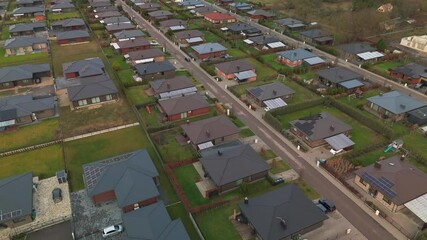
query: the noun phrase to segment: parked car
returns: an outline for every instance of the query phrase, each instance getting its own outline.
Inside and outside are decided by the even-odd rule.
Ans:
[[[188,57],[183,58],[186,60],[184,61],[190,62],[192,60]]]
[[[63,198],[62,195],[62,190],[60,188],[56,188],[52,190],[52,198],[55,204],[56,203],[61,202]]]
[[[326,199],[319,199],[318,203],[323,205],[328,211],[328,212],[332,212],[336,210],[336,208],[333,202],[330,201]]]
[[[117,235],[123,231],[123,229],[122,225],[113,225],[103,229],[102,233],[102,237],[105,238],[112,236],[113,236]]]
[[[151,40],[150,43],[150,45],[154,46],[158,46],[160,44],[155,40]]]
[[[328,211],[329,210],[325,208],[322,204],[318,203],[316,204],[315,204],[318,209],[322,211],[322,212],[326,214]]]

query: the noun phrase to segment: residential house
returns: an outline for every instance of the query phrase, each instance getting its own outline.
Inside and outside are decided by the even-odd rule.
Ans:
[[[150,3],[145,3],[138,6],[141,10],[143,12],[148,12],[157,11],[161,9],[161,5],[158,3],[154,3],[148,2]]]
[[[411,84],[414,84],[426,82],[427,84],[427,67],[416,63],[410,63],[405,65],[392,68],[389,69],[389,75],[394,78],[400,79]]]
[[[6,51],[6,55],[8,56],[23,55],[31,53],[45,52],[49,52],[48,42],[47,38],[40,37],[22,36],[20,37],[12,38],[5,41],[4,47]]]
[[[309,66],[309,67],[324,64],[325,62],[324,60],[313,53],[304,49],[299,48],[295,49],[277,53],[277,57],[276,61],[281,64],[284,64],[290,67]]]
[[[321,211],[314,204],[303,192],[300,188],[293,184],[290,184],[253,198],[248,199],[246,198],[244,202],[239,204],[242,215],[247,219],[248,224],[259,239],[268,240],[287,239],[291,239],[319,228],[328,217]]]
[[[98,204],[116,199],[118,205],[125,214],[140,207],[151,205],[157,202],[160,194],[158,190],[159,180],[159,175],[148,153],[144,148],[136,151],[127,153],[106,159],[86,164],[83,165],[83,178],[87,194],[92,200],[94,204]]]
[[[94,9],[102,7],[105,7],[112,6],[111,2],[109,1],[97,1],[95,2],[89,2],[90,7]]]
[[[98,75],[85,77],[81,77],[78,79],[72,81],[77,83],[67,87],[67,92],[70,103],[71,109],[76,109],[89,106],[96,104],[100,104],[108,102],[115,101],[119,98],[118,94],[118,90],[115,85],[113,81],[106,75],[102,74],[103,75]]]
[[[425,199],[427,192],[427,186],[424,184],[419,184],[427,181],[427,175],[399,156],[393,156],[387,159],[382,160],[368,166],[359,169],[355,171],[354,183],[366,192],[392,212],[400,211],[406,207],[416,215],[418,215],[426,209],[422,207],[421,208],[423,201],[425,205]]]
[[[203,41],[204,34],[201,31],[197,30],[187,30],[183,31],[175,32],[174,35],[175,40],[178,42],[179,46],[186,47],[195,45],[203,43],[204,39]]]
[[[185,95],[177,97],[169,98],[164,98],[159,100],[158,103],[160,107],[160,111],[164,114],[167,121],[174,121],[194,117],[206,114],[210,111],[208,102],[207,102],[205,97],[197,93],[192,93],[194,94]]]
[[[301,31],[306,29],[307,25],[300,20],[292,18],[282,18],[284,19],[275,20],[275,27],[281,30],[290,31]]]
[[[132,65],[147,63],[154,62],[160,62],[165,60],[165,58],[164,54],[161,50],[157,48],[152,48],[154,49],[148,49],[144,50],[134,51],[128,53],[129,57],[129,59],[132,63]]]
[[[0,89],[11,88],[18,86],[26,86],[40,83],[46,79],[46,78],[51,76],[51,73],[49,64],[27,64],[25,65],[13,66],[0,68]]]
[[[171,11],[163,10],[159,10],[157,11],[153,11],[148,13],[150,20],[155,21],[163,20],[168,19],[173,16],[173,13],[169,12]]]
[[[172,221],[163,202],[161,200],[156,203],[140,208],[122,215],[124,234],[127,239],[163,239],[165,240],[170,239],[191,240],[180,218]]]
[[[376,61],[380,59],[385,55],[377,51],[377,49],[373,47],[369,44],[364,42],[353,42],[355,43],[351,43],[339,45],[338,44],[337,49],[341,52],[342,56],[349,60],[365,61]]]
[[[412,111],[408,112],[408,121],[419,126],[422,126],[427,125],[427,106],[425,106]]]
[[[185,1],[178,3],[178,6],[183,8],[190,9],[194,9],[200,7],[204,7],[205,5],[204,3],[199,0],[189,0]]]
[[[116,6],[108,5],[107,6],[103,6],[97,7],[92,8],[94,13],[98,13],[112,11],[116,11],[118,10]]]
[[[348,91],[351,91],[365,85],[359,80],[363,79],[361,75],[346,68],[342,67],[332,67],[334,68],[329,68],[317,71],[316,76],[320,82],[328,86],[333,87],[339,87],[343,88]]]
[[[213,58],[224,57],[227,53],[227,48],[218,43],[206,43],[194,46],[191,47],[196,57],[202,60]]]
[[[296,120],[290,121],[289,123],[291,127],[290,130],[300,139],[310,147],[312,148],[327,144],[328,143],[325,139],[332,137],[337,136],[344,141],[351,143],[347,137],[352,128],[348,125],[330,114],[325,112],[320,113],[309,116]],[[350,150],[354,143],[349,146],[342,147],[341,149]]]
[[[70,0],[51,0],[49,3],[51,6],[56,4],[63,3],[72,3],[72,1]]]
[[[107,26],[107,25],[111,25],[123,23],[131,23],[131,21],[126,17],[122,16],[118,16],[116,17],[111,17],[100,20],[100,24],[101,23]]]
[[[427,105],[427,104],[409,96],[402,93],[398,91],[389,91],[391,92],[384,93],[371,97],[367,98],[367,100],[365,108],[376,115],[385,119],[389,119],[393,121],[399,121],[403,119],[408,112],[418,109]]]
[[[246,37],[251,37],[258,36],[262,34],[262,31],[259,29],[248,24],[239,22],[229,25],[227,25],[227,31],[234,35],[242,35]]]
[[[160,22],[160,28],[163,32],[172,31],[176,31],[185,30],[187,25],[186,21],[185,21],[178,19],[168,19],[170,20],[165,20]]]
[[[229,4],[234,2],[234,0],[215,0],[215,2],[216,2],[220,5],[224,6],[228,6]]]
[[[192,81],[185,76],[178,76],[173,78],[167,79],[162,79],[148,82],[150,85],[155,97],[159,99],[164,99],[182,96],[192,94],[197,92],[197,89]]]
[[[45,9],[42,7],[21,7],[17,8],[12,11],[12,15],[15,17],[39,17],[41,21],[43,18],[44,20],[44,13]]]
[[[54,13],[62,13],[71,12],[76,10],[74,5],[72,3],[66,2],[62,2],[64,3],[59,3],[55,4],[50,7],[50,11]]]
[[[94,15],[96,19],[100,19],[101,20],[107,18],[114,17],[118,17],[123,15],[117,10],[111,10],[113,11],[98,12]]]
[[[240,129],[233,124],[227,116],[223,115],[217,116],[201,120],[194,122],[187,122],[187,124],[180,125],[183,130],[185,137],[187,137],[195,149],[200,150],[219,144],[236,140],[240,137]]]
[[[65,31],[78,30],[82,30],[86,29],[86,26],[84,20],[80,18],[70,18],[68,19],[61,20],[59,21],[51,22],[50,26],[52,31]]]
[[[422,52],[427,53],[427,35],[422,35],[420,36],[415,36],[403,37],[401,40],[400,45],[416,50]]]
[[[31,23],[22,23],[14,24],[9,26],[9,33],[10,37],[27,36],[35,36],[36,33],[40,33],[41,32],[46,31],[46,23],[44,22],[35,22]]]
[[[268,20],[272,19],[276,16],[273,12],[264,10],[262,9],[257,9],[247,12],[247,15],[252,19],[256,19],[254,20],[261,19]]]
[[[273,49],[276,50],[281,49],[286,47],[286,45],[276,37],[268,35],[260,35],[262,36],[258,36],[250,37],[244,40],[245,43],[254,48],[260,51]]]
[[[58,32],[56,35],[56,40],[58,44],[62,45],[77,44],[82,43],[86,43],[90,42],[90,36],[87,30],[72,30],[74,31],[70,31]]]
[[[9,2],[7,1],[1,1],[0,4],[0,17],[2,17],[2,18],[6,15],[7,11],[7,6],[8,8]]]
[[[228,4],[229,9],[235,12],[245,12],[249,11],[253,9],[253,5],[245,2],[233,2]]]
[[[205,7],[198,7],[194,9],[190,10],[190,14],[191,13],[198,17],[203,17],[205,13],[217,12],[217,10],[212,7],[208,6],[203,6]]]
[[[29,124],[40,119],[51,117],[56,114],[56,104],[55,97],[36,98],[29,94],[24,95],[14,95],[6,97],[0,98],[0,112],[3,119],[5,117],[4,114],[6,110],[8,112],[7,116],[8,118],[1,121],[1,127],[10,127],[18,125]]]
[[[270,83],[254,87],[250,87],[246,89],[247,94],[246,95],[248,99],[262,107],[268,106],[277,102],[283,103],[277,107],[285,106],[287,104],[283,101],[290,101],[295,93],[295,91],[287,86],[281,83],[277,82],[272,82],[274,83]]]
[[[142,38],[146,35],[140,30],[134,29],[136,30],[125,30],[118,32],[117,32],[113,34],[115,42],[116,41],[125,41],[140,38]]]
[[[114,24],[106,25],[105,27],[108,33],[112,34],[117,32],[121,32],[122,31],[135,29],[135,25],[134,25],[131,23],[117,23],[119,24]]]
[[[254,66],[245,60],[244,59],[240,59],[238,60],[237,60],[215,64],[215,70],[218,76],[225,80],[237,80],[238,82],[247,81],[255,81],[256,79],[256,70]]]
[[[210,22],[214,24],[223,24],[232,23],[236,22],[236,18],[229,14],[217,12],[211,12],[203,14],[205,20]]]
[[[0,195],[2,196],[0,200],[0,224],[10,228],[13,228],[32,222],[33,204],[33,176],[31,172],[17,175],[11,177],[0,179]]]
[[[117,51],[121,54],[126,54],[132,51],[137,51],[141,50],[148,49],[151,47],[150,43],[144,38],[135,38],[137,39],[132,39],[124,41],[121,41],[109,44],[113,47],[113,49]]]
[[[332,45],[334,41],[334,37],[333,34],[330,33],[321,29],[312,29],[306,31],[300,32],[300,34],[302,38],[305,42],[307,42],[319,45]]]
[[[134,66],[137,72],[139,78],[142,80],[150,81],[160,79],[164,79],[171,78],[175,76],[175,67],[167,60],[160,62],[154,62],[142,64],[138,64]]]
[[[66,80],[70,80],[71,79],[89,77],[99,75],[103,75],[105,72],[105,67],[101,59],[99,58],[89,58],[85,59],[73,62],[64,63],[62,66],[64,76]]]
[[[207,198],[213,195],[218,195],[237,188],[243,183],[247,184],[253,182],[263,179],[267,176],[270,168],[269,164],[248,144],[240,144],[242,143],[231,146],[228,144],[218,145],[207,149],[200,152],[201,156],[200,160],[205,176],[212,180],[214,186],[206,190],[203,197]]]
[[[16,2],[16,6],[17,8],[24,7],[28,7],[39,6],[43,5],[43,0],[17,0]]]

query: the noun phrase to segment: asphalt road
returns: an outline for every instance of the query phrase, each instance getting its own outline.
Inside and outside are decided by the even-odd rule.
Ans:
[[[276,131],[269,126],[262,120],[256,117],[240,102],[232,97],[229,92],[217,85],[214,79],[200,68],[196,62],[188,62],[183,59],[187,56],[182,51],[169,40],[158,30],[147,22],[136,12],[119,0],[122,5],[124,10],[134,16],[134,20],[141,26],[144,26],[153,38],[157,39],[159,43],[165,47],[170,53],[204,85],[207,90],[214,94],[215,97],[224,103],[228,103],[232,105],[234,114],[238,116],[247,126],[293,168],[303,173],[301,177],[322,195],[332,200],[340,211],[363,235],[369,239],[396,239],[370,216],[356,205],[349,197],[343,193],[332,183],[326,178],[315,168],[301,157],[293,148],[287,145]]]

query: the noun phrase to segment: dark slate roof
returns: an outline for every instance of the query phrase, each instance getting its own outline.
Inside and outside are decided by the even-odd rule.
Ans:
[[[204,169],[209,175],[209,176],[218,187],[250,176],[259,173],[267,171],[270,169],[269,164],[260,156],[257,153],[249,144],[243,144],[232,147],[228,147],[225,149],[219,149],[211,155],[200,158],[200,162],[202,163]]]
[[[68,73],[71,73],[78,72],[80,77],[85,77],[97,75],[100,75],[104,73],[104,65],[101,59],[99,58],[89,58],[87,59],[81,60],[73,62],[65,63],[62,66],[64,75]]]
[[[260,35],[262,36],[258,36],[247,38],[251,41],[258,45],[265,45],[270,43],[281,42],[281,40],[276,37],[268,35]]]
[[[239,206],[243,214],[244,214],[260,236],[265,240],[287,239],[305,229],[322,222],[327,219],[327,216],[318,209],[311,200],[307,198],[301,190],[295,184],[290,184],[256,197],[249,199],[248,204],[240,203]],[[282,226],[280,218],[282,218],[286,223],[286,228]]]
[[[427,67],[416,63],[410,63],[403,66],[400,66],[392,68],[390,70],[401,73],[409,77],[416,79],[422,77],[427,78]]]
[[[295,91],[283,84],[278,82],[275,82],[271,83],[259,86],[247,88],[247,91],[261,101],[264,101],[276,98],[278,98],[290,95],[295,93]]]
[[[110,1],[97,1],[99,2],[94,2],[90,3],[90,6],[93,8],[101,7],[110,6],[112,5]]]
[[[154,92],[158,94],[187,88],[193,87],[195,86],[193,82],[185,76],[179,76],[169,79],[163,79],[159,80],[151,81],[149,83]]]
[[[192,94],[178,97],[177,97],[161,100],[159,100],[159,104],[164,111],[168,116],[173,115],[195,110],[209,107],[209,105],[205,97],[197,93]]]
[[[158,11],[149,12],[148,15],[151,17],[156,17],[154,18],[162,17],[171,16],[174,14],[169,11],[165,10],[160,10]]]
[[[40,12],[44,13],[44,11],[45,11],[43,7],[19,7],[21,8],[17,8],[13,10],[12,14],[19,14],[36,13]]]
[[[32,79],[33,78],[33,74],[37,73],[50,72],[50,65],[48,64],[25,64],[27,65],[23,65],[7,67],[0,68],[0,83],[8,82],[13,81],[19,80]]]
[[[21,47],[32,46],[33,44],[42,43],[46,43],[48,42],[47,38],[38,37],[26,36],[22,36],[20,37],[19,37],[8,39],[5,42],[5,48],[17,48]]]
[[[177,26],[186,25],[186,21],[184,21],[180,19],[168,19],[170,20],[165,20],[160,22],[160,25],[163,27],[168,27]]]
[[[59,40],[75,39],[78,38],[88,38],[89,36],[89,35],[88,31],[84,30],[72,30],[74,31],[70,31],[58,32],[56,35],[56,39]]]
[[[194,6],[198,5],[200,6],[204,6],[204,3],[202,1],[196,0],[185,0],[187,1],[179,2],[178,1],[178,6]]]
[[[164,54],[161,50],[157,48],[152,48],[154,49],[148,49],[136,51],[129,52],[128,54],[130,59],[134,61],[143,59],[159,57],[160,56],[164,56]]]
[[[31,4],[43,2],[42,0],[34,1],[36,0],[17,0],[16,3],[17,5],[24,4]]]
[[[0,110],[0,122],[6,121],[13,120],[17,118],[17,109],[15,108],[13,109]]]
[[[295,120],[289,122],[290,125],[305,133],[308,138],[313,141],[320,140],[343,133],[352,130],[351,126],[350,126],[326,112],[321,113]]]
[[[203,37],[204,35],[201,31],[197,30],[186,30],[184,31],[180,31],[175,33],[175,37],[178,39],[185,39],[197,37]]]
[[[59,20],[61,21],[56,21],[51,23],[51,26],[59,26],[66,27],[81,26],[85,26],[85,23],[83,19],[79,18],[68,18],[70,19]]]
[[[106,24],[115,24],[127,22],[130,23],[131,21],[126,17],[122,16],[118,16],[116,17],[112,17],[106,18],[100,21],[101,23]]]
[[[203,6],[205,7],[198,7],[192,10],[195,12],[200,14],[212,12],[216,11],[217,10],[212,7],[208,6]]]
[[[355,174],[359,176],[366,181],[376,189],[385,195],[394,203],[398,205],[404,204],[427,193],[427,184],[419,184],[427,182],[427,175],[408,162],[406,161],[401,161],[399,156],[394,156],[384,160],[377,162],[382,166],[379,168],[372,164],[366,167],[356,170]]]
[[[350,80],[356,79],[360,79],[363,77],[362,76],[346,68],[342,67],[333,67],[335,68],[330,68],[321,70],[316,72],[316,76],[317,75],[322,78],[334,83],[338,83]]]
[[[229,6],[240,10],[248,10],[252,9],[253,5],[251,4],[250,4],[243,2],[232,2],[234,3],[230,3]]]
[[[368,101],[377,105],[381,107],[394,114],[399,114],[408,112],[422,107],[427,105],[425,102],[418,101],[418,100],[413,98],[398,91],[392,91],[385,93],[379,95],[367,98],[367,102]]]
[[[11,219],[14,219],[31,214],[33,207],[33,188],[32,173],[28,172],[30,173],[26,173],[14,176],[8,178],[0,179],[0,223],[6,222]]]
[[[285,18],[283,19],[275,20],[274,22],[280,25],[287,26],[291,26],[297,24],[303,24],[303,22],[297,19],[291,18]]]
[[[114,33],[115,38],[120,39],[118,40],[123,39],[134,38],[146,36],[145,35],[141,30],[125,30],[123,31],[119,31],[121,32]]]
[[[240,129],[233,124],[229,119],[229,118],[223,115],[220,115],[206,119],[181,125],[182,128],[186,134],[193,144],[198,144],[203,143],[219,138],[235,134],[240,132]]]
[[[110,11],[118,10],[116,6],[107,5],[109,6],[103,6],[95,7],[94,6],[93,11],[97,13],[103,12]]]
[[[115,94],[119,92],[118,91],[112,80],[105,75],[96,75],[98,76],[93,76],[82,78],[80,78],[81,84],[79,85],[68,87],[67,90],[70,101],[76,101],[90,98],[103,96],[111,94]]]
[[[55,4],[50,7],[51,10],[56,9],[66,9],[75,8],[75,6],[71,3],[67,2],[63,2],[61,3]]]
[[[227,48],[226,48],[222,45],[218,43],[205,43],[198,45],[190,47],[199,54],[203,54],[212,53],[216,52],[227,51]]]
[[[146,39],[142,38],[135,38],[137,39],[132,39],[124,41],[121,41],[117,42],[117,46],[118,45],[120,49],[127,48],[137,47],[144,46],[149,46],[150,44]]]
[[[0,98],[0,111],[12,109],[16,109],[16,113],[17,117],[31,116],[33,113],[46,110],[53,109],[55,108],[55,97],[50,97],[37,99],[33,99],[33,97],[30,93],[26,95],[15,95],[7,97]]]
[[[116,24],[113,24],[105,26],[106,30],[110,32],[111,31],[115,31],[126,30],[135,29],[135,25],[134,25],[131,23],[120,23]]]
[[[237,60],[215,64],[215,67],[222,71],[223,73],[228,74],[241,72],[250,70],[254,70],[255,68],[254,66],[245,60],[241,59]]]
[[[145,3],[138,6],[140,7],[138,8],[145,9],[159,8],[162,6],[158,3]]]
[[[228,29],[234,32],[241,32],[247,30],[253,29],[256,28],[248,24],[244,23],[237,22],[239,23],[235,23],[228,25],[227,26]]]
[[[143,76],[149,74],[154,74],[169,71],[173,71],[176,69],[175,68],[169,61],[165,60],[166,61],[158,62],[154,62],[150,63],[140,64],[135,65],[135,69],[136,69],[139,75]]]
[[[311,52],[304,49],[298,48],[299,49],[290,50],[277,53],[279,55],[283,58],[293,61],[303,60],[308,58],[317,57],[317,55],[316,55]]]
[[[159,196],[158,190],[154,182],[153,177],[157,177],[159,175],[150,157],[145,149],[141,149],[136,151],[127,153],[106,159],[83,165],[83,177],[87,193],[91,197],[109,191],[114,191],[119,206],[122,207],[147,199],[154,197]]]
[[[275,15],[275,14],[269,11],[268,11],[261,9],[257,9],[247,12],[248,15],[259,16],[270,17],[274,17]]]
[[[321,29],[311,29],[306,31],[300,32],[300,34],[308,38],[312,39],[322,37],[329,37],[333,35]]]
[[[9,27],[9,33],[13,33],[29,31],[34,31],[35,28],[44,28],[46,27],[46,23],[44,22],[34,22],[32,23],[22,23],[11,25]]]
[[[98,18],[106,18],[110,17],[121,16],[122,14],[117,10],[111,10],[113,11],[108,11],[96,13],[95,16],[98,16]]]
[[[337,47],[343,51],[348,53],[355,54],[355,55],[361,53],[368,52],[377,51],[377,49],[373,47],[369,44],[364,42],[353,42],[355,43],[351,43],[339,45]]]
[[[123,224],[125,231],[125,240],[173,240],[177,239],[182,240],[190,240],[190,239],[180,219],[172,220],[169,215],[163,202],[158,202],[124,214],[122,216]]]
[[[419,119],[427,119],[427,106],[425,107],[423,107],[409,112],[408,114],[413,116]]]

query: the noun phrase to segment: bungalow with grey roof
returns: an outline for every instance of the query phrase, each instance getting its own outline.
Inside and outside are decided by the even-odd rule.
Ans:
[[[174,77],[176,68],[167,60],[160,62],[154,62],[143,64],[138,64],[134,66],[137,72],[139,79],[137,77],[137,81],[143,81],[141,80],[150,81],[160,79],[165,79]]]
[[[290,67],[307,66],[317,66],[325,63],[325,61],[321,58],[311,52],[304,49],[298,48],[297,49],[280,52],[277,55],[277,59],[275,60],[281,64],[284,64]]]
[[[131,23],[117,23],[119,24],[114,24],[106,25],[105,27],[108,33],[110,33],[110,34],[126,30],[130,30],[135,29],[135,25],[134,25]]]
[[[123,15],[117,10],[113,10],[111,11],[99,12],[94,15],[96,19],[100,19],[101,20],[107,18],[114,17],[118,17]]]
[[[0,89],[11,88],[18,86],[26,86],[34,84],[41,83],[45,77],[51,77],[51,72],[49,64],[27,64],[25,65],[13,66],[0,68]]]
[[[70,0],[51,0],[50,3],[50,5],[53,5],[61,3],[72,3],[72,1]]]
[[[50,11],[54,13],[63,13],[75,11],[75,7],[72,3],[68,2],[61,2],[63,3],[58,3],[53,5],[50,7]]]
[[[102,7],[105,7],[112,6],[111,2],[109,1],[94,1],[96,2],[91,2],[89,3],[90,7],[94,9]]]
[[[310,147],[314,148],[328,143],[326,139],[336,136],[348,145],[341,148],[346,150],[350,149],[355,144],[347,137],[352,128],[348,125],[330,114],[325,112],[321,112],[323,113],[316,114],[299,119],[295,120],[289,122],[291,132],[293,133],[300,139]],[[339,148],[334,150],[340,150]]]
[[[140,30],[134,29],[136,30],[125,30],[118,32],[117,32],[113,34],[115,42],[116,41],[126,41],[128,40],[140,38],[145,36],[145,34]]]
[[[205,7],[198,7],[194,9],[190,10],[190,14],[191,13],[197,16],[198,17],[203,17],[203,14],[207,13],[216,12],[218,11],[212,7],[208,6],[203,6]]]
[[[390,76],[394,78],[400,79],[411,84],[424,83],[427,85],[427,67],[416,63],[411,63],[401,66],[399,66],[388,69],[389,73]]]
[[[352,91],[365,85],[361,81],[362,77],[361,75],[346,68],[342,67],[334,67],[320,70],[315,73],[318,80],[324,84],[331,87],[337,87],[343,88],[347,91]]]
[[[83,178],[87,194],[92,200],[95,205],[109,201],[116,200],[118,205],[124,213],[132,212],[136,208],[150,205],[156,203],[159,199],[160,194],[158,189],[159,183],[159,175],[148,153],[144,148],[136,151],[131,152],[105,159],[83,165]]]
[[[43,0],[17,0],[16,3],[16,7],[28,7],[39,6],[43,5]]]
[[[389,119],[393,121],[399,121],[403,119],[408,112],[418,109],[427,105],[425,102],[418,101],[418,100],[410,96],[404,94],[398,91],[393,91],[384,93],[371,97],[367,98],[365,109],[378,116],[384,119]]]
[[[194,9],[200,7],[204,7],[205,5],[202,1],[198,0],[187,0],[185,1],[179,2],[177,5],[180,7],[188,9]]]
[[[101,59],[99,58],[89,58],[81,60],[72,62],[64,63],[62,66],[64,76],[67,80],[77,78],[88,77],[92,76],[101,75],[105,73],[105,67]]]
[[[206,114],[210,111],[208,102],[207,102],[205,97],[197,93],[187,95],[170,98],[164,98],[159,100],[158,103],[160,107],[160,111],[166,116],[164,116],[167,121],[175,121],[185,119],[202,115]]]
[[[123,23],[131,23],[131,22],[127,17],[121,16],[117,16],[119,17],[111,17],[100,20],[100,24],[101,23],[105,25],[109,25]]]
[[[224,57],[227,53],[227,48],[218,43],[206,43],[194,46],[191,47],[196,57],[202,60],[213,58]]]
[[[185,76],[178,76],[173,78],[167,79],[162,79],[148,82],[150,85],[155,97],[159,99],[171,98],[186,95],[192,94],[197,92],[197,89],[192,81]]]
[[[98,13],[110,11],[114,11],[118,10],[116,6],[109,5],[107,6],[101,6],[92,8],[94,13]]]
[[[12,15],[15,17],[32,17],[43,16],[43,20],[44,18],[44,13],[45,9],[42,7],[21,7],[17,8],[12,11]]]
[[[244,59],[241,59],[237,60],[215,64],[215,70],[218,76],[225,80],[229,80],[233,79],[239,82],[246,81],[255,81],[256,79],[256,70],[254,66],[245,60]]]
[[[425,106],[412,111],[408,112],[408,121],[419,126],[422,126],[427,125],[427,106]]]
[[[254,20],[261,19],[267,20],[272,19],[276,16],[273,12],[261,9],[257,9],[247,12],[247,15],[252,19],[256,19]]]
[[[132,63],[132,65],[147,63],[154,62],[160,62],[165,60],[165,58],[164,54],[161,50],[157,48],[152,48],[154,49],[149,49],[137,51],[133,51],[128,53],[128,58]]]
[[[163,32],[172,31],[176,31],[185,30],[187,25],[186,21],[184,21],[180,19],[168,19],[170,20],[165,20],[160,22],[160,28]]]
[[[227,30],[227,32],[229,32],[234,35],[244,35],[245,37],[249,37],[258,36],[262,34],[261,30],[249,24],[237,22],[238,23],[231,24],[226,26]]]
[[[295,91],[283,84],[278,82],[270,83],[258,86],[252,87],[246,89],[247,93],[246,95],[249,100],[257,104],[262,107],[265,107],[267,103],[277,101],[283,102],[285,101],[290,101],[295,93]],[[283,106],[287,105],[285,103]],[[281,101],[277,99],[283,100]]]
[[[142,12],[148,12],[157,11],[161,9],[161,5],[158,3],[154,3],[148,2],[150,3],[144,3],[137,6],[141,9]]]
[[[44,22],[34,22],[32,23],[22,23],[14,24],[9,26],[9,33],[10,37],[27,36],[35,36],[35,34],[39,32],[46,31],[46,23]]]
[[[163,10],[159,10],[157,11],[153,11],[148,13],[150,20],[155,21],[168,19],[173,16],[173,13],[169,12],[171,11]]]
[[[4,47],[6,51],[6,55],[9,56],[19,55],[23,55],[31,53],[47,52],[49,51],[48,42],[47,38],[37,37],[26,36],[22,36],[20,37],[12,38],[5,41]]]
[[[256,48],[257,50],[262,51],[272,49],[276,50],[285,48],[286,46],[285,44],[276,37],[268,35],[262,35],[258,36],[250,37],[244,40],[243,41],[250,46]]]
[[[86,29],[86,25],[83,19],[79,18],[70,18],[68,19],[61,20],[59,21],[51,22],[50,26],[52,31],[65,31],[78,30],[82,30]]]
[[[151,47],[150,42],[149,42],[144,38],[137,38],[133,39],[130,39],[125,41],[121,41],[113,43],[110,43],[114,50],[118,51],[121,54],[126,54],[132,51],[137,51],[141,50],[148,49]]]
[[[275,27],[283,31],[301,31],[306,29],[307,25],[305,24],[300,20],[292,18],[285,18],[277,20],[274,21],[275,25]]]
[[[174,33],[174,37],[177,42],[178,42],[179,46],[185,47],[190,46],[197,45],[203,43],[204,39],[203,40],[204,35],[201,31],[197,30],[184,30],[186,31],[181,31]]]
[[[385,55],[379,52],[378,52],[376,48],[365,42],[354,42],[352,43],[338,45],[337,48],[342,55],[343,56],[347,59],[350,60],[365,61],[376,61],[380,59]]]
[[[233,11],[238,13],[239,12],[245,12],[249,11],[253,9],[253,5],[245,2],[233,2],[229,4],[228,5],[229,9]]]
[[[56,40],[59,45],[64,45],[77,44],[86,43],[90,42],[90,36],[87,30],[74,30],[70,31],[58,32],[56,35]]]
[[[332,45],[334,41],[334,37],[333,34],[321,29],[309,29],[311,30],[304,31],[299,33],[302,37],[305,42],[307,42],[319,45]]]

